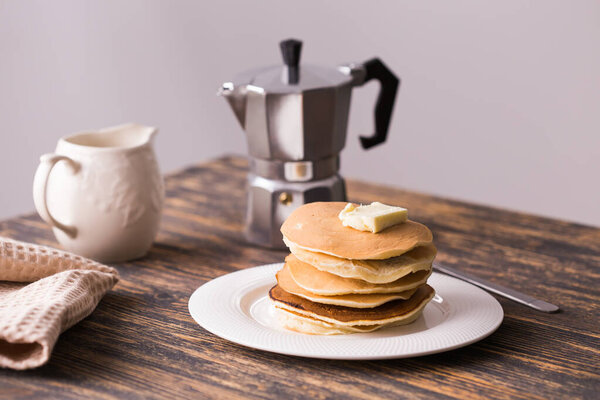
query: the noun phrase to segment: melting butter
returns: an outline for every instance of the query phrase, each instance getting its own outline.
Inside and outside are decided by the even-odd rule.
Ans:
[[[407,221],[407,209],[400,207],[386,205],[379,202],[374,202],[369,205],[361,205],[357,207],[353,203],[348,203],[338,216],[344,226],[350,227],[362,231],[369,231],[373,233],[379,232],[389,227]]]

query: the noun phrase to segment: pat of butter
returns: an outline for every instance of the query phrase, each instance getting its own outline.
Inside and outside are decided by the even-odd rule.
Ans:
[[[407,221],[407,209],[400,207],[390,206],[378,202],[374,202],[369,205],[363,205],[356,207],[353,203],[348,203],[344,209],[339,214],[339,218],[344,226],[350,227],[362,231],[369,231],[373,233],[379,232],[389,227]]]

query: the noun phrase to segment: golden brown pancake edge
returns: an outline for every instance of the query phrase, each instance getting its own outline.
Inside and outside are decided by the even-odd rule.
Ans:
[[[406,300],[412,296],[417,289],[415,288],[403,291],[392,293],[362,294],[349,294],[326,296],[313,293],[303,288],[296,283],[291,275],[289,264],[286,262],[283,268],[275,274],[279,286],[286,292],[306,299],[316,303],[336,305],[354,308],[373,308],[397,299],[402,299]]]
[[[312,293],[327,296],[350,294],[376,294],[400,292],[412,289],[425,284],[432,272],[431,268],[417,271],[409,273],[393,281],[385,283],[374,283],[358,278],[348,278],[329,272],[321,270],[314,266],[299,259],[295,255],[291,254],[285,258],[285,264],[289,267],[292,277],[298,286]]]
[[[426,284],[419,288],[409,300],[394,300],[377,307],[365,309],[359,309],[340,306],[316,303],[295,295],[286,292],[278,285],[273,286],[269,292],[269,296],[275,303],[279,302],[295,309],[338,321],[344,323],[364,321],[369,321],[374,323],[392,318],[400,317],[409,313],[422,306],[423,302],[427,302],[432,298],[435,290]]]

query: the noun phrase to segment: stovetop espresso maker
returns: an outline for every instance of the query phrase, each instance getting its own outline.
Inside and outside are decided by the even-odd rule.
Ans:
[[[246,237],[251,243],[274,248],[284,247],[279,227],[294,209],[306,203],[317,201],[346,201],[345,183],[338,173],[340,164],[339,154],[345,145],[347,126],[352,89],[374,79],[379,81],[381,85],[375,108],[375,134],[369,137],[361,136],[360,140],[363,148],[367,149],[385,141],[399,83],[398,79],[377,57],[362,63],[354,63],[333,67],[309,65],[299,65],[302,42],[292,39],[280,42],[284,65],[255,69],[239,75],[234,81],[224,83],[219,92],[229,103],[242,127],[246,131],[249,151],[248,198],[246,220]]]

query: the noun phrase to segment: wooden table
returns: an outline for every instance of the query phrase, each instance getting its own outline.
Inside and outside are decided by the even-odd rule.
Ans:
[[[353,181],[348,182],[349,198],[361,202],[379,201],[408,207],[412,218],[431,227],[439,250],[439,261],[560,305],[563,311],[557,314],[544,314],[500,298],[506,315],[503,324],[494,334],[479,343],[457,350],[419,358],[379,361],[336,361],[298,358],[249,349],[214,336],[197,325],[188,314],[187,304],[190,293],[208,280],[242,268],[282,261],[286,253],[255,248],[242,239],[246,161],[238,157],[226,157],[172,174],[166,179],[167,197],[161,233],[147,257],[138,261],[117,265],[122,279],[89,317],[60,336],[49,363],[39,369],[21,372],[0,369],[0,397],[23,398],[289,398],[470,398],[598,398],[600,391],[600,336],[599,327],[600,229],[439,198],[407,191]],[[37,215],[31,214],[0,223],[0,234],[15,239],[56,246],[53,234]]]

